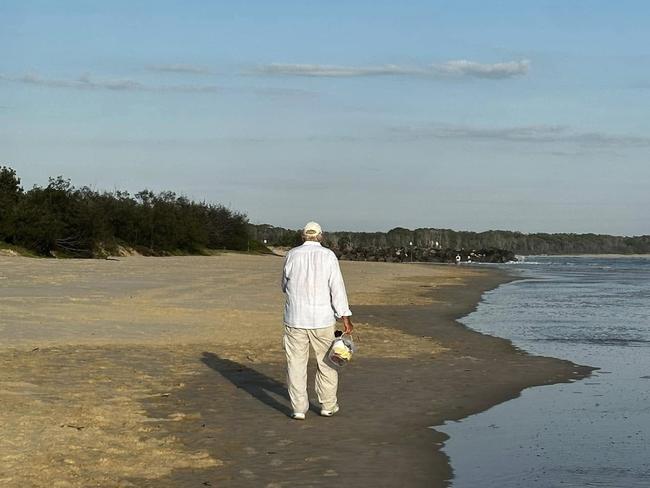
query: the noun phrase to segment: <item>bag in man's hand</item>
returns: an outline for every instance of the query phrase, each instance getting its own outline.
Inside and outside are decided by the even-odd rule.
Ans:
[[[325,362],[330,366],[339,369],[349,362],[351,360],[352,356],[356,349],[351,335],[344,334],[340,331],[335,331],[335,338],[325,356]]]

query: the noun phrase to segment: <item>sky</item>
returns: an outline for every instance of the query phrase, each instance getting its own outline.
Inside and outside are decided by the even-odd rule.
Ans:
[[[503,229],[527,232],[591,232],[624,235],[650,234],[650,29],[650,2],[641,1],[341,1],[111,1],[0,1],[0,163],[15,168],[26,189],[59,175],[99,190],[171,190],[195,199],[223,204],[247,214],[251,222],[296,228],[313,219],[327,230],[385,231],[397,226],[474,230]]]

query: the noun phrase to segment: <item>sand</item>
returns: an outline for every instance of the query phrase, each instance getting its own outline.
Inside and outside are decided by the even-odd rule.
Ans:
[[[341,262],[355,321],[359,353],[341,374],[340,415],[325,419],[311,411],[304,423],[289,420],[280,332],[283,297],[278,287],[282,258],[226,253],[217,256],[156,258],[130,257],[113,260],[58,260],[0,256],[0,485],[9,487],[224,486],[282,487],[287,486],[445,486],[452,473],[439,447],[445,437],[429,428],[449,419],[458,419],[517,395],[524,387],[584,377],[590,370],[556,359],[532,357],[515,349],[508,342],[469,331],[454,320],[475,308],[482,292],[510,279],[497,270],[450,266]]]

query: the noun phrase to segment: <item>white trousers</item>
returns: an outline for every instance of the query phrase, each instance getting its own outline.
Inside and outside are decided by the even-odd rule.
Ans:
[[[336,370],[325,363],[324,358],[334,338],[334,326],[317,329],[306,329],[289,327],[285,325],[285,330],[283,340],[287,361],[287,376],[288,390],[292,406],[294,412],[305,413],[309,410],[309,403],[307,389],[307,368],[309,356],[309,345],[313,348],[317,362],[317,371],[315,381],[315,389],[320,403],[324,409],[331,410],[337,403],[337,397],[338,375]]]

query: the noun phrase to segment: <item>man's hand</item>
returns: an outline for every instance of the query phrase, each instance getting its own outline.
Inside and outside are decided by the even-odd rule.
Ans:
[[[342,318],[344,329],[344,334],[350,335],[353,331],[353,325],[351,321],[349,316],[344,316]]]

